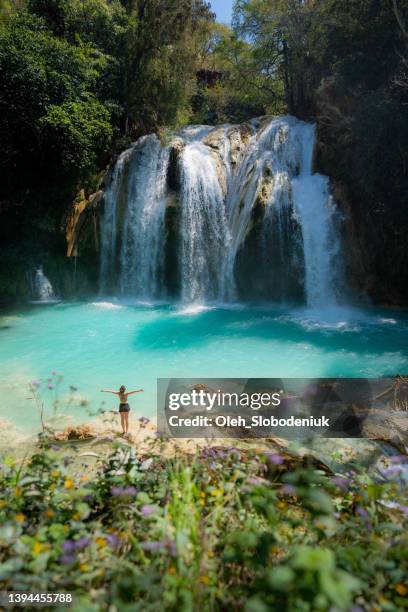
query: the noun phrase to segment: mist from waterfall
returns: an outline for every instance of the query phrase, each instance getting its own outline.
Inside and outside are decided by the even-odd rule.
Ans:
[[[328,178],[312,171],[314,140],[314,126],[291,117],[279,117],[268,121],[265,117],[246,124],[244,130],[239,126],[190,126],[182,130],[163,146],[155,135],[143,137],[130,149],[121,155],[113,170],[107,190],[101,227],[101,293],[111,291],[141,299],[164,299],[168,293],[166,273],[172,264],[177,278],[177,295],[185,305],[252,299],[269,299],[275,302],[302,302],[314,307],[335,305],[342,292],[341,249],[338,227],[339,213],[330,195]],[[168,244],[172,245],[171,256],[166,249]]]

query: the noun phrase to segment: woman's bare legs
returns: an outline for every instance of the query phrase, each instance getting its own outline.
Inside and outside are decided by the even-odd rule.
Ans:
[[[129,425],[128,421],[129,419],[129,412],[125,412],[124,414],[125,432],[126,433],[128,433]]]
[[[122,433],[124,434],[126,433],[126,429],[125,426],[127,413],[121,412],[120,413],[120,417],[122,429]]]

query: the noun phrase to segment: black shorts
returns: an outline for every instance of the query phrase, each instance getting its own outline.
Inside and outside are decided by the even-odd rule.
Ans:
[[[124,403],[126,404],[120,404],[119,408],[119,412],[128,412],[130,411],[130,407],[128,403]]]

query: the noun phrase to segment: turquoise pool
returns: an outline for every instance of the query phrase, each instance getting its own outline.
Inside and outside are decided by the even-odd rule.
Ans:
[[[89,419],[89,408],[116,409],[116,397],[99,393],[101,388],[117,388],[121,383],[130,388],[144,387],[146,393],[132,397],[132,406],[137,413],[155,415],[156,377],[295,377],[340,376],[370,377],[408,372],[408,314],[402,311],[335,309],[318,311],[275,308],[268,306],[250,308],[242,306],[209,308],[191,307],[183,310],[179,306],[123,303],[113,299],[84,303],[60,303],[34,306],[2,313],[0,320],[0,420],[3,424],[3,435],[7,435],[6,425],[9,421],[28,432],[38,429],[38,415],[29,388],[30,381],[42,379],[39,390],[49,415],[54,399],[59,399],[59,411],[78,421]],[[55,381],[60,375],[62,379],[55,390]]]

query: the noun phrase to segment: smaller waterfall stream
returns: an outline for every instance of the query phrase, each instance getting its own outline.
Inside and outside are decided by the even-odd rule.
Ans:
[[[35,297],[42,302],[46,302],[51,300],[55,300],[55,296],[53,288],[49,280],[44,273],[42,265],[35,270],[34,281],[34,285]]]
[[[333,305],[337,303],[336,288],[340,283],[340,243],[336,229],[338,211],[329,193],[329,183],[328,178],[317,173],[312,174],[312,162],[314,142],[314,126],[309,124],[301,125],[303,147],[301,168],[299,175],[293,179],[292,184],[294,201],[302,229],[303,247],[305,266],[305,288],[308,305],[314,307]]]

